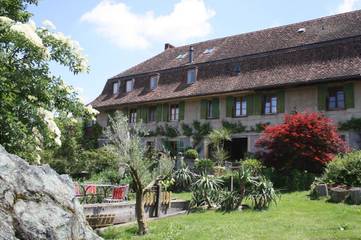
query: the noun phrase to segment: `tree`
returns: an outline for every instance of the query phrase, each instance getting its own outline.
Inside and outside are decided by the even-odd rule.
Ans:
[[[154,158],[145,158],[145,147],[140,137],[147,134],[145,130],[141,128],[141,122],[133,125],[128,122],[128,118],[120,112],[116,112],[114,117],[110,117],[110,123],[105,132],[105,134],[109,140],[110,146],[118,156],[119,162],[122,166],[126,166],[129,170],[131,175],[136,196],[136,214],[138,225],[138,234],[143,235],[147,233],[148,229],[145,217],[143,196],[147,188],[151,186],[157,181],[170,174],[173,167],[172,161],[167,156],[161,155],[157,160],[155,165]]]
[[[255,145],[262,149],[258,152],[262,157],[266,165],[272,166],[281,171],[286,172],[292,169],[306,170],[311,172],[320,173],[325,165],[333,159],[336,154],[347,151],[347,147],[345,143],[340,137],[335,126],[333,125],[331,120],[318,113],[298,113],[285,116],[284,123],[280,124],[267,126]]]
[[[231,131],[225,128],[219,128],[221,129],[216,129],[212,130],[208,137],[214,148],[213,152],[213,156],[216,160],[219,166],[223,164],[225,160],[229,158],[228,152],[224,150],[224,142],[226,141],[230,141],[231,139]]]
[[[37,4],[37,0],[1,0],[0,5],[0,143],[10,152],[30,160],[40,163],[40,154],[43,149],[61,145],[61,132],[55,121],[57,115],[67,116],[71,119],[83,118],[88,119],[97,113],[91,106],[85,107],[74,88],[65,84],[62,78],[51,74],[49,63],[54,62],[67,67],[75,74],[88,71],[88,64],[78,43],[58,32],[53,31],[54,26],[48,21],[45,27],[36,27],[35,23],[29,20],[31,13],[27,12],[26,8],[28,4]]]

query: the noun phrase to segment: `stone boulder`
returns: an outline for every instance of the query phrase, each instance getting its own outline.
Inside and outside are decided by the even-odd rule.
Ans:
[[[83,208],[75,197],[72,179],[65,175],[59,175],[47,165],[41,166],[32,166],[22,159],[14,155],[8,154],[0,144],[0,240],[4,239],[8,240],[15,239],[78,239],[101,239],[93,231],[88,224],[83,213]]]

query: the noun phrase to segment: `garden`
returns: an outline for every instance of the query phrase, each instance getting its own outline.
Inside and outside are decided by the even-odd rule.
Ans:
[[[66,174],[81,185],[96,184],[104,186],[130,186],[126,200],[134,205],[136,224],[110,227],[100,233],[106,239],[324,239],[361,239],[361,152],[349,148],[339,135],[339,130],[361,132],[361,119],[352,119],[337,126],[321,113],[294,113],[286,116],[281,124],[259,123],[247,130],[241,123],[223,122],[223,128],[211,129],[209,123],[195,121],[192,126],[182,124],[182,133],[169,125],[159,126],[156,132],[148,132],[140,123],[130,124],[127,116],[118,111],[110,115],[108,127],[103,129],[95,123],[96,110],[84,104],[76,90],[50,71],[50,63],[57,63],[75,74],[90,70],[79,43],[52,28],[48,22],[39,28],[30,19],[32,14],[25,9],[28,4],[37,5],[37,0],[17,1],[6,1],[0,8],[0,108],[0,144],[9,152],[27,160],[26,167],[47,164],[59,174]],[[152,196],[148,192],[155,187],[158,192],[172,193],[170,198],[188,200],[185,214],[149,222],[146,206]],[[256,144],[258,151],[248,155],[243,159],[231,159],[224,146],[225,142],[232,140],[232,134],[246,131],[261,133]],[[166,140],[163,149],[145,148],[143,138],[147,136],[159,136],[174,138],[181,134],[193,139],[193,145],[180,154],[171,151]],[[35,193],[30,189],[31,198],[15,193],[18,202],[35,198],[30,204],[38,204],[40,197],[49,196],[43,192]],[[206,138],[210,143],[211,153],[209,159],[201,159],[199,146]],[[103,190],[104,199],[93,198],[82,200],[87,203],[101,202],[108,196]],[[99,148],[97,139],[104,136],[110,144]],[[84,220],[85,229],[89,227],[82,213],[77,213],[80,220]],[[52,196],[46,201],[58,203]],[[3,203],[5,210],[13,209]]]
[[[165,189],[173,191],[173,198],[189,200],[188,214],[150,222],[141,234],[147,234],[146,239],[185,239],[197,236],[197,239],[267,239],[352,239],[358,237],[360,224],[357,217],[361,210],[360,199],[361,153],[357,151],[351,151],[337,133],[337,129],[329,119],[317,113],[296,113],[285,117],[284,124],[266,126],[257,144],[262,150],[253,156],[227,165],[227,153],[223,149],[223,142],[231,137],[231,132],[226,128],[213,130],[207,135],[213,145],[212,159],[198,159],[198,152],[194,149],[185,150],[184,158],[193,158],[195,162],[193,168],[183,163],[179,169],[169,171],[159,179]],[[140,227],[131,226],[111,227],[101,233],[104,238],[115,239],[135,239]]]

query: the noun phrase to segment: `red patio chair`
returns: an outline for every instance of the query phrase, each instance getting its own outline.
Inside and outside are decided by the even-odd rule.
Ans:
[[[97,193],[97,189],[96,185],[90,184],[91,185],[87,185],[85,186],[86,194],[95,194]]]
[[[112,199],[115,200],[124,200],[125,196],[125,186],[121,186],[117,187],[114,187],[112,193]]]
[[[127,196],[129,185],[124,185],[122,186],[118,186],[113,188],[112,194],[112,198],[110,198],[104,199],[104,202],[109,202],[107,203],[115,202],[119,202],[123,201],[127,199]]]

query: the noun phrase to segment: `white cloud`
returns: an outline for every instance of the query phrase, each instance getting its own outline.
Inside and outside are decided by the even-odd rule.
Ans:
[[[205,5],[204,0],[182,0],[174,5],[173,9],[169,14],[156,16],[153,11],[149,11],[144,14],[138,14],[134,12],[125,3],[108,0],[102,0],[96,7],[82,16],[81,20],[94,24],[97,30],[101,35],[110,40],[118,46],[122,48],[146,48],[155,42],[169,42],[175,44],[183,43],[192,38],[203,37],[207,35],[211,32],[211,25],[209,21],[215,14],[215,11],[209,8]]]
[[[359,0],[342,0],[342,1],[336,10],[335,13],[342,13],[351,11],[356,10],[356,5],[361,1]]]

